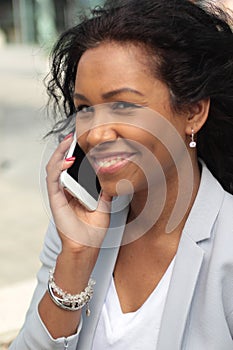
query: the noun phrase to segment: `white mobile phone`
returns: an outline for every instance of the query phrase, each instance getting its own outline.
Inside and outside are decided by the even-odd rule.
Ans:
[[[72,195],[78,199],[88,210],[93,211],[97,209],[97,208],[101,193],[101,187],[96,173],[84,152],[79,145],[76,140],[76,135],[74,135],[74,139],[67,154],[67,158],[74,156],[76,158],[72,166],[68,169],[62,172],[60,178],[61,185]]]

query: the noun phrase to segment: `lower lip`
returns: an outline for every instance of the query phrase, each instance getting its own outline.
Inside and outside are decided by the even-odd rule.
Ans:
[[[112,174],[118,171],[127,165],[128,165],[131,160],[133,156],[129,156],[131,157],[122,160],[110,166],[106,167],[102,167],[97,165],[96,163],[94,164],[95,170],[98,174]]]

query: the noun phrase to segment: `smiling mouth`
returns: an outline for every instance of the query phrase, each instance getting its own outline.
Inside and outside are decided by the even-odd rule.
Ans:
[[[116,158],[108,160],[95,160],[95,162],[98,167],[102,167],[106,168],[113,165],[117,164],[117,163],[122,161],[126,159],[122,157],[116,157]]]
[[[95,170],[99,173],[109,172],[113,172],[118,170],[127,164],[128,164],[131,159],[134,155],[135,154],[123,154],[119,155],[114,155],[106,157],[100,158],[94,157],[94,164]]]

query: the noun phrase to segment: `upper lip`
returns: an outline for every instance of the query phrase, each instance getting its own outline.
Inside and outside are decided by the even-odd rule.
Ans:
[[[94,152],[90,152],[89,156],[94,159],[99,160],[114,158],[119,157],[126,158],[135,154],[135,152],[119,151],[117,152]]]

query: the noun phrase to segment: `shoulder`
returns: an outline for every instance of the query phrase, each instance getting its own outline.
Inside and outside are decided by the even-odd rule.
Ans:
[[[211,173],[202,161],[202,172],[200,186],[196,198],[185,225],[184,230],[199,246],[203,248],[207,256],[211,259],[212,264],[215,260],[219,262],[228,260],[233,262],[233,196],[229,193],[225,191],[215,177]]]
[[[224,245],[226,245],[231,241],[232,243],[230,247],[232,257],[233,259],[233,195],[223,189],[222,190],[223,196],[219,210],[214,227],[215,232],[220,235]]]
[[[233,265],[233,195],[223,189],[221,185],[213,175],[209,171],[208,177],[210,188],[208,197],[206,199],[209,204],[209,211],[211,214],[212,207],[216,206],[216,215],[215,220],[213,220],[212,227],[211,232],[212,230],[211,239],[213,245],[222,256],[226,258],[231,260]]]
[[[219,251],[222,251],[222,255],[227,259],[229,259],[232,263],[233,268],[233,195],[229,194],[228,192],[224,191],[224,195],[223,200],[217,217],[213,228],[214,240],[214,245],[217,246]],[[233,274],[232,277],[233,279]]]
[[[220,215],[228,216],[232,223],[233,221],[233,195],[225,191],[224,192],[224,197],[222,205],[220,211]],[[230,213],[229,214],[229,215],[226,214]]]

